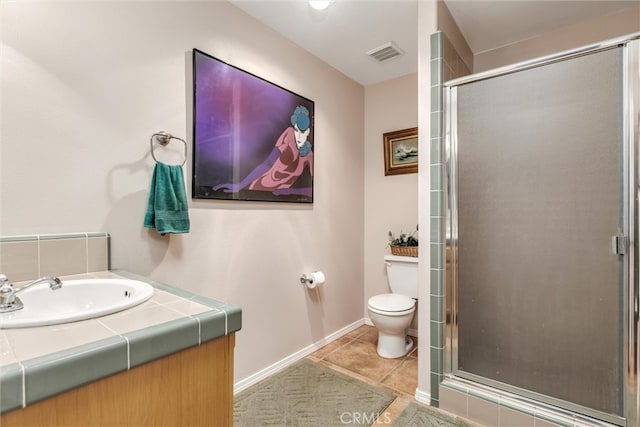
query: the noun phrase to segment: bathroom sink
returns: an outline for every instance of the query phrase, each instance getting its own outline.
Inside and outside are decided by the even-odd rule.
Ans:
[[[46,285],[35,286],[17,294],[25,306],[20,310],[7,313],[0,313],[0,329],[53,325],[94,318],[128,309],[144,302],[151,298],[155,289],[150,285],[141,281],[124,279],[88,279],[64,280],[61,288],[53,291]]]

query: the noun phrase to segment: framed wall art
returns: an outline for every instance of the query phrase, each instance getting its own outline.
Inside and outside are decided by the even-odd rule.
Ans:
[[[213,199],[313,203],[314,146],[314,102],[295,93],[218,59],[197,49],[193,49],[193,165],[192,198]]]
[[[413,173],[418,173],[418,127],[406,129],[385,133],[383,135],[384,159],[385,169],[385,175],[391,175]]]

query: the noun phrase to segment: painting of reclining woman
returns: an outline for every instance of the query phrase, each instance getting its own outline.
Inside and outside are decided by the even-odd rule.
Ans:
[[[310,100],[225,63],[194,49],[194,138],[193,197],[234,200],[274,201],[313,203],[314,148],[313,135],[313,123],[314,103]]]

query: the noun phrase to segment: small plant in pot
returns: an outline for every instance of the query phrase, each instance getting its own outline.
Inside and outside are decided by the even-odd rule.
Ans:
[[[391,249],[391,253],[394,255],[409,256],[418,257],[418,239],[415,235],[418,231],[418,225],[416,228],[411,234],[408,234],[401,232],[397,237],[393,232],[389,231],[389,245]]]

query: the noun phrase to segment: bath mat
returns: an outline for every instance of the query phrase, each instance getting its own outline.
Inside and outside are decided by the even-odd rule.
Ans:
[[[423,406],[410,402],[403,412],[398,417],[394,423],[394,427],[413,427],[417,426],[426,427],[474,427],[476,425],[443,413],[433,408]]]
[[[375,423],[377,415],[382,413],[392,403],[396,396],[390,392],[374,387],[308,360],[304,359],[238,394],[234,400],[234,427],[256,427],[263,426],[286,427],[310,427],[356,425],[370,425]]]

